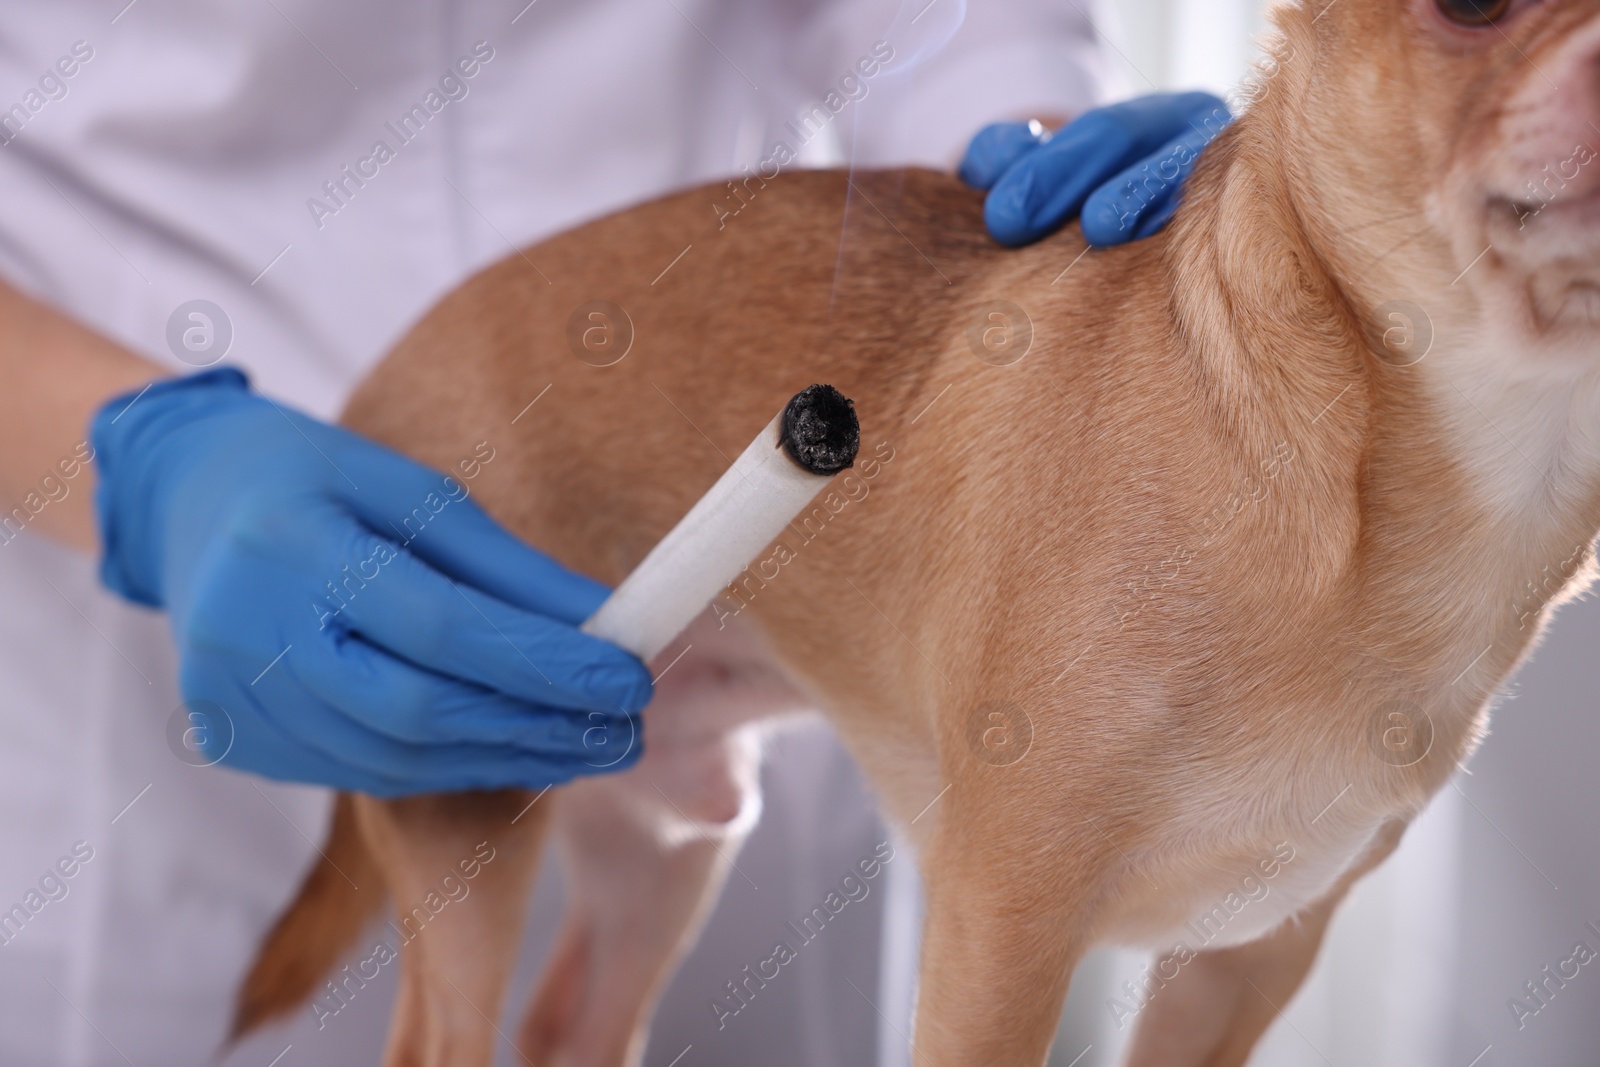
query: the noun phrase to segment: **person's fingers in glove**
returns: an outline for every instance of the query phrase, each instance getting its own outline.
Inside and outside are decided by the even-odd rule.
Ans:
[[[360,438],[253,395],[238,372],[223,370],[153,385],[134,401],[121,397],[104,406],[92,429],[103,470],[97,497],[105,584],[133,600],[169,610],[178,649],[183,697],[226,727],[227,739],[207,744],[207,758],[260,774],[386,795],[513,786],[538,788],[637,761],[642,750],[638,714],[650,697],[649,673],[634,656],[574,628],[604,600],[605,588],[518,542],[468,499],[469,487]]]
[[[401,742],[343,718],[336,708],[305,699],[304,691],[295,691],[295,715],[309,730],[270,707],[294,682],[292,669],[285,680],[263,679],[254,690],[228,702],[226,709],[211,701],[191,700],[191,716],[206,727],[193,763],[212,764],[387,797],[420,793],[520,787],[537,789],[608,769],[623,770],[642,757],[637,716],[600,723],[586,717],[581,729],[563,724],[558,742],[533,749],[519,745]],[[228,688],[229,663],[197,657],[184,665],[182,678],[185,689],[213,692]],[[295,768],[292,777],[281,773],[284,767]]]
[[[443,525],[450,508],[467,503],[459,499],[449,503],[404,546],[361,525],[333,500],[306,507],[292,523],[244,521],[231,535],[235,550],[255,566],[276,568],[277,579],[283,586],[306,588],[314,593],[302,609],[307,637],[328,641],[341,631],[357,633],[369,643],[418,666],[534,704],[580,711],[620,712],[624,708],[638,709],[648,697],[649,681],[635,657],[610,643],[583,633],[559,618],[513,606],[434,570],[413,551],[423,546],[452,542],[456,530]],[[210,622],[218,630],[238,625],[225,616]],[[571,606],[552,596],[547,601],[559,611]]]
[[[344,754],[355,766],[387,774],[400,745],[468,745],[521,747],[554,763],[602,763],[598,753],[585,747],[585,733],[599,720],[619,723],[643,702],[634,692],[580,694],[571,707],[532,701],[417,665],[376,646],[329,614],[325,601],[299,619],[294,591],[304,588],[293,565],[254,555],[248,543],[223,543],[207,563],[204,588],[179,636],[185,653],[185,690],[205,691],[214,702],[225,692],[229,708],[247,703],[273,715],[280,734],[328,755]],[[235,665],[265,646],[283,651],[244,683],[229,674]],[[388,579],[379,573],[365,589],[355,590],[352,605]],[[253,606],[250,619],[237,620],[240,604]],[[275,551],[273,556],[293,556],[293,546]]]
[[[1166,225],[1178,209],[1182,189],[1205,147],[1215,136],[1215,130],[1202,126],[1190,130],[1147,158],[1139,161],[1093,191],[1081,207],[1081,225],[1085,240],[1095,247],[1108,247],[1153,235]]]
[[[510,784],[540,788],[615,764],[620,756],[631,766],[643,753],[637,715],[539,708],[429,672],[394,658],[349,634],[326,646],[292,650],[281,665],[282,677],[263,679],[257,699],[267,702],[307,692],[319,698],[316,716],[301,714],[299,724],[279,719],[311,749],[348,762],[371,775],[400,785],[423,772],[485,789]],[[610,744],[614,740],[631,738],[632,745]]]
[[[493,589],[499,598],[512,605],[577,626],[598,608],[610,592],[603,584],[564,567],[520,541],[487,515],[466,492],[466,483],[458,478],[443,479],[439,473],[370,442],[357,441],[346,467],[359,489],[343,495],[355,515],[367,526],[383,534],[411,538],[409,548],[421,559],[452,580],[479,589]],[[436,514],[428,510],[429,493],[440,510]]]
[[[979,131],[970,143],[958,170],[959,178],[971,187],[988,191],[1004,173],[1048,139],[1048,135],[1043,125],[1037,119],[1024,122],[1002,122],[992,124]]]
[[[537,707],[486,688],[466,684],[399,660],[354,634],[347,634],[307,650],[307,655],[285,657],[285,676],[315,694],[354,725],[404,746],[468,745],[523,750],[555,764],[599,764],[607,761],[593,745],[596,726],[628,733],[630,716],[617,709],[587,712]],[[341,748],[332,737],[315,746],[336,752]]]
[[[1108,219],[1102,214],[1084,234],[1091,244],[1110,245],[1147,235],[1169,218],[1197,154],[1230,119],[1224,102],[1210,94],[1197,92],[1148,96],[1088,112],[1061,129],[1030,144],[1030,131],[1008,131],[991,126],[979,134],[968,154],[978,156],[962,166],[962,175],[979,188],[987,188],[985,224],[995,239],[1006,245],[1024,245],[1047,235],[1078,214],[1098,194],[1105,194],[1097,204],[1103,206],[1113,195],[1121,197],[1116,214]]]

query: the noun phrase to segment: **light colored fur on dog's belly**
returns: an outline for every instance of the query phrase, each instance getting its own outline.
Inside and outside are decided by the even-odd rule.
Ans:
[[[1236,839],[1218,847],[1212,877],[1197,877],[1194,866],[1154,874],[1154,896],[1134,903],[1106,929],[1102,941],[1165,954],[1181,943],[1193,950],[1228,947],[1258,939],[1325,896],[1338,880],[1365,857],[1393,811],[1358,808],[1327,813],[1314,840],[1296,840],[1291,860],[1282,861],[1273,877],[1263,878],[1255,862],[1274,855],[1271,844],[1244,846]],[[684,642],[694,646],[664,677],[655,702],[646,713],[647,726],[662,743],[677,740],[682,734],[719,733],[757,719],[770,719],[811,709],[819,702],[802,694],[802,686],[788,676],[759,632],[749,625],[718,626],[708,611],[654,666],[657,671],[677,656]],[[1264,828],[1242,824],[1233,828],[1241,837],[1256,838]],[[1245,902],[1236,912],[1228,910],[1230,892]],[[1255,857],[1244,863],[1221,859],[1221,855]],[[1308,810],[1298,822],[1308,825],[1318,812]],[[889,808],[905,807],[891,795],[885,796]],[[1204,830],[1198,822],[1188,828],[1197,835]],[[1253,884],[1243,881],[1253,871]]]
[[[1153,932],[1140,932],[1116,941],[1127,946],[1166,954],[1181,944],[1192,950],[1224,948],[1247,943],[1262,937],[1327,895],[1338,880],[1366,856],[1381,832],[1381,822],[1374,824],[1368,832],[1348,838],[1343,844],[1327,841],[1295,849],[1293,859],[1282,865],[1274,877],[1264,879],[1257,870],[1250,884],[1241,873],[1229,881],[1223,878],[1183,896],[1187,920],[1175,926],[1169,924]]]

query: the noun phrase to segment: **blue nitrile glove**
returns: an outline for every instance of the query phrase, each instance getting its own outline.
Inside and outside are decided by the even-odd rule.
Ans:
[[[963,181],[986,191],[985,220],[992,237],[1006,245],[1024,245],[1050,233],[1080,213],[1083,235],[1090,245],[1106,247],[1149,236],[1166,224],[1178,206],[1180,191],[1201,151],[1232,118],[1223,101],[1207,92],[1149,95],[1086,113],[1050,135],[1037,123],[999,123],[988,126],[972,140],[959,171]]]
[[[101,476],[95,501],[103,546],[102,581],[129,600],[168,610],[178,649],[181,689],[205,760],[280,778],[384,795],[521,786],[537,788],[638,761],[638,717],[652,690],[647,669],[629,653],[574,629],[603,601],[607,590],[520,543],[476,506],[467,483],[421,466],[381,446],[255,395],[239,371],[219,369],[151,385],[105,404],[90,429]]]

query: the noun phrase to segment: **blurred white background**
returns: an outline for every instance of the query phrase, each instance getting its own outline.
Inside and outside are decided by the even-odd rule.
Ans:
[[[1266,5],[1258,0],[1111,0],[1110,18],[1100,29],[1111,42],[1115,65],[1124,80],[1121,89],[1130,94],[1170,88],[1204,88],[1222,94],[1239,80],[1254,52],[1253,39],[1265,25],[1262,13]]]

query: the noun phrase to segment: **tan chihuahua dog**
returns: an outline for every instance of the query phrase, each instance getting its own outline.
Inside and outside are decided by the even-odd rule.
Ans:
[[[526,539],[604,581],[620,580],[795,390],[829,381],[857,401],[865,458],[656,665],[693,646],[660,682],[638,767],[551,793],[340,801],[331,842],[240,994],[245,1028],[309,996],[387,890],[403,921],[454,866],[490,843],[469,902],[443,910],[401,951],[403,978],[386,1064],[488,1065],[528,892],[549,825],[564,855],[570,913],[516,1047],[539,1067],[616,1067],[640,1062],[654,1000],[700,924],[759,808],[757,720],[803,706],[824,708],[917,850],[928,893],[914,1059],[922,1067],[1037,1066],[1045,1058],[1074,963],[1097,943],[1143,945],[1158,953],[1140,992],[1130,1063],[1144,1067],[1237,1066],[1306,975],[1330,915],[1353,882],[1380,861],[1483,735],[1489,700],[1529,649],[1552,604],[1587,582],[1600,510],[1600,171],[1600,2],[1577,0],[1316,0],[1277,11],[1278,39],[1251,108],[1206,151],[1175,221],[1160,237],[1085,257],[1075,231],[1015,252],[983,237],[979,195],[931,172],[795,173],[742,185],[748,209],[719,222],[702,189],[641,206],[513,255],[456,290],[411,333],[351,402],[349,425],[444,468],[488,439],[500,456],[473,485],[491,512]]]

